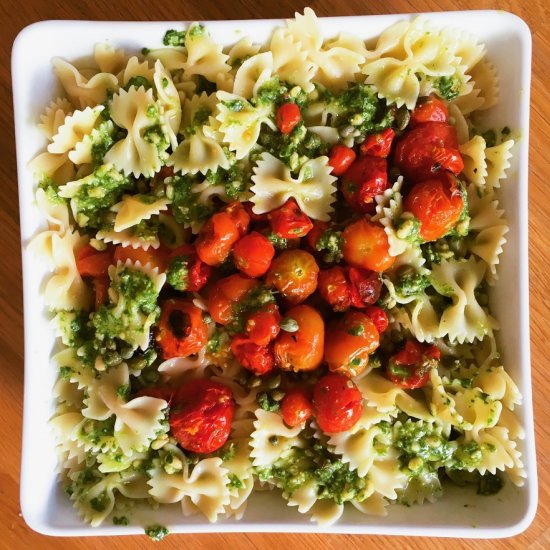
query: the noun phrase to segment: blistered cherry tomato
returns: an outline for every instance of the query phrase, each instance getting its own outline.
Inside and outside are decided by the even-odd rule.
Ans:
[[[317,244],[326,230],[330,227],[329,223],[317,220],[313,221],[313,226],[310,232],[306,236],[305,240],[308,246],[312,251],[317,252]]]
[[[321,363],[323,358],[325,331],[324,322],[317,310],[307,305],[299,305],[287,311],[285,317],[294,321],[297,329],[293,332],[282,330],[275,341],[274,352],[277,366],[284,370],[297,372],[315,370]]]
[[[282,238],[297,238],[306,236],[312,228],[313,224],[309,217],[302,212],[295,199],[291,198],[284,205],[277,209],[270,212],[268,216],[273,233]]]
[[[403,348],[389,359],[386,371],[388,378],[393,382],[403,388],[408,389],[414,389],[422,387],[429,381],[430,371],[432,368],[436,367],[441,355],[439,350],[435,345],[423,344],[415,340],[407,340]]]
[[[162,246],[157,249],[151,247],[146,250],[140,247],[136,248],[129,246],[125,247],[117,246],[114,253],[114,261],[116,264],[119,260],[124,263],[127,259],[133,262],[139,262],[143,265],[149,264],[153,268],[157,268],[161,271],[165,271],[168,259],[169,251]]]
[[[301,115],[299,107],[296,103],[289,102],[281,105],[276,112],[276,124],[281,133],[288,134],[292,132],[292,131],[301,120]]]
[[[110,284],[110,279],[107,277],[97,277],[92,280],[93,287],[95,296],[95,310],[97,311],[101,305],[103,305],[107,301],[108,295],[108,291]]]
[[[395,133],[393,129],[387,128],[380,133],[368,135],[360,147],[360,151],[362,155],[369,155],[382,158],[387,158],[390,152]]]
[[[458,142],[455,127],[443,122],[426,122],[411,130],[404,133],[397,142],[394,159],[404,176],[412,181],[421,181],[432,177],[439,172],[447,170],[457,175],[464,169],[464,164],[458,148]]]
[[[357,423],[363,412],[362,395],[354,383],[345,376],[335,373],[331,373],[321,378],[314,386],[313,399],[316,421],[320,429],[326,433],[336,433],[345,431],[350,429]]]
[[[378,273],[374,271],[353,267],[348,268],[348,276],[350,287],[350,293],[351,305],[358,308],[364,308],[366,305],[375,303],[379,299],[382,286],[382,282]]]
[[[198,256],[193,246],[185,244],[171,251],[168,257],[168,269],[177,263],[183,264],[185,268],[180,270],[181,274],[181,279],[177,281],[170,280],[176,290],[183,291],[197,292],[203,288],[211,276],[213,271],[212,267],[204,263]]]
[[[281,318],[278,308],[276,304],[268,304],[260,310],[249,315],[246,321],[245,330],[251,341],[260,346],[266,346],[278,336],[280,329],[279,325]]]
[[[387,169],[387,163],[386,159],[376,157],[367,155],[358,158],[344,174],[341,178],[341,186],[342,192],[347,203],[356,210],[362,213],[374,213],[375,205],[374,197],[383,193],[388,188]]]
[[[250,220],[251,219],[246,207],[242,203],[238,201],[234,201],[224,207],[222,211],[228,214],[231,218],[235,224],[239,233],[240,237],[244,236],[248,231]]]
[[[233,257],[235,265],[241,272],[253,278],[260,277],[266,273],[270,266],[275,253],[275,249],[269,240],[263,235],[257,232],[253,231],[236,242],[233,248]]]
[[[342,176],[354,161],[356,157],[355,151],[351,148],[341,144],[336,144],[331,149],[329,153],[329,160],[328,164],[333,168],[332,175],[337,176]]]
[[[274,366],[274,358],[271,346],[261,346],[255,343],[247,336],[241,335],[237,335],[232,339],[231,346],[231,350],[237,360],[241,366],[259,376],[266,374],[272,370]]]
[[[311,392],[304,388],[300,387],[295,387],[288,390],[281,401],[281,413],[284,421],[288,426],[293,427],[300,425],[310,418],[313,412],[313,404],[310,394]]]
[[[412,111],[410,121],[410,127],[412,128],[426,122],[447,122],[449,115],[448,110],[444,102],[434,95],[430,95],[419,100],[414,110]]]
[[[139,390],[135,395],[136,398],[145,396],[152,397],[165,400],[170,404],[173,398],[175,389],[168,386],[159,386],[155,387],[146,387]]]
[[[351,306],[350,285],[345,268],[338,266],[320,271],[318,277],[318,289],[320,294],[330,305],[334,311],[339,312],[347,310]]]
[[[351,377],[358,375],[367,367],[369,354],[373,353],[379,346],[379,334],[372,320],[366,313],[358,311],[349,311],[341,318],[333,321],[327,325],[324,358],[330,371],[341,373]]]
[[[162,350],[163,358],[168,359],[175,357],[185,357],[199,352],[206,344],[208,339],[207,326],[203,319],[202,311],[192,303],[184,299],[168,299],[162,305],[162,311],[157,331],[156,340]]]
[[[370,306],[365,309],[365,314],[369,316],[373,322],[380,335],[387,330],[389,322],[388,317],[385,311],[381,308],[377,306]]]
[[[405,211],[412,213],[420,222],[419,234],[424,241],[433,241],[445,235],[458,221],[464,208],[464,202],[462,192],[456,178],[449,172],[436,178],[432,178],[418,183],[413,186],[405,197],[403,205]]]
[[[207,379],[195,379],[184,384],[174,393],[171,406],[169,420],[171,432],[183,449],[191,452],[204,454],[214,452],[223,446],[229,437],[235,406],[231,389],[224,385]]]
[[[303,301],[313,293],[317,286],[317,279],[319,268],[313,256],[309,253],[303,250],[286,250],[274,259],[268,272],[266,278],[266,284],[276,288],[291,306]]]
[[[234,307],[239,301],[245,297],[248,292],[258,285],[258,281],[241,274],[235,274],[217,281],[209,296],[208,303],[208,310],[213,320],[217,323],[224,325],[228,324],[233,319],[234,311]]]
[[[240,235],[238,228],[231,216],[226,212],[220,212],[213,215],[202,227],[195,243],[196,250],[199,257],[206,264],[212,266],[216,266],[224,262],[230,254],[231,249],[235,242],[239,239]]]
[[[381,225],[364,219],[361,219],[347,226],[343,232],[344,243],[343,248],[343,255],[346,262],[352,266],[378,272],[382,272],[390,268],[396,259],[389,254],[389,246],[388,237]]]
[[[114,251],[110,246],[104,251],[99,251],[88,244],[78,252],[76,259],[77,270],[82,277],[108,277],[108,267],[114,263]]]

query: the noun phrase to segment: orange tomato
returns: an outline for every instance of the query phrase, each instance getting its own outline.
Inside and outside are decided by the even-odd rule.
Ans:
[[[313,413],[313,406],[311,392],[307,388],[295,387],[287,391],[281,402],[281,412],[284,421],[289,427],[294,427],[304,423]]]
[[[208,302],[208,310],[213,320],[217,323],[224,325],[228,324],[233,318],[233,308],[239,300],[240,300],[253,288],[259,284],[256,280],[241,274],[235,274],[219,280],[211,291]]]
[[[227,213],[231,218],[235,224],[238,230],[241,237],[247,233],[249,226],[251,218],[249,213],[247,209],[244,204],[238,201],[234,201],[223,208],[222,212]]]
[[[275,287],[287,301],[291,305],[295,305],[303,301],[313,293],[317,287],[317,280],[319,268],[313,256],[309,253],[303,250],[295,249],[297,250],[285,250],[271,262],[271,266],[266,277],[266,284]]]
[[[349,264],[353,266],[378,272],[382,272],[390,268],[396,259],[389,254],[389,245],[388,238],[383,227],[379,224],[364,219],[360,219],[346,227],[343,233],[344,242],[343,249],[344,260]]]
[[[108,277],[108,269],[110,265],[114,263],[113,256],[113,251],[111,247],[109,247],[104,251],[99,251],[88,244],[78,252],[76,260],[77,269],[82,278],[87,276],[97,278]]]
[[[97,277],[92,280],[92,283],[95,295],[95,310],[97,311],[101,305],[103,305],[107,301],[108,295],[108,291],[110,284],[110,279],[107,277]]]
[[[130,246],[125,247],[117,246],[114,253],[114,261],[115,263],[119,261],[124,262],[127,260],[134,262],[139,262],[143,265],[150,264],[153,269],[157,268],[161,271],[165,271],[168,260],[168,256],[169,252],[162,247],[158,249],[154,249],[151,247],[146,250],[142,248],[134,248]]]
[[[251,277],[259,277],[264,275],[267,271],[275,254],[275,250],[268,238],[255,231],[253,231],[236,242],[233,248],[233,257],[235,265],[242,273]]]
[[[239,239],[240,234],[237,226],[229,213],[225,212],[220,212],[215,214],[205,223],[200,232],[195,243],[197,254],[201,260],[208,265],[213,266],[219,265],[225,261],[229,255],[234,244]]]
[[[368,356],[379,347],[379,333],[368,314],[358,311],[349,311],[343,318],[335,320],[328,325],[325,345],[324,358],[330,370],[352,377],[358,375],[366,368],[368,361]]]
[[[324,321],[317,310],[307,305],[298,305],[288,310],[285,316],[296,321],[298,329],[294,332],[281,331],[274,344],[275,362],[283,370],[298,372],[314,370],[321,364],[323,358],[325,331]]]

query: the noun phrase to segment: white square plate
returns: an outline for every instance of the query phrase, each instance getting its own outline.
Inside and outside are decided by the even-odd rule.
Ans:
[[[501,325],[499,338],[505,366],[518,384],[525,401],[518,414],[527,435],[522,447],[528,475],[525,486],[519,489],[509,482],[495,497],[483,497],[456,487],[446,487],[444,497],[436,503],[413,507],[391,506],[387,518],[368,517],[349,507],[337,525],[322,528],[286,505],[280,497],[265,492],[252,495],[246,514],[241,521],[223,520],[213,525],[201,516],[184,518],[177,506],[159,512],[145,511],[134,514],[135,525],[90,527],[80,520],[57,480],[54,440],[48,424],[55,403],[51,394],[57,372],[49,363],[55,339],[39,292],[47,271],[25,248],[31,237],[44,225],[34,204],[33,191],[35,185],[26,165],[46,144],[36,125],[41,114],[57,89],[50,61],[56,55],[71,60],[90,55],[96,43],[107,41],[130,52],[139,52],[142,47],[158,47],[167,28],[183,28],[182,22],[119,22],[45,21],[28,26],[18,36],[13,47],[12,66],[23,256],[25,349],[24,428],[21,482],[21,507],[26,523],[37,532],[61,536],[109,535],[143,533],[142,524],[162,523],[172,532],[257,531],[355,533],[493,538],[511,536],[525,530],[534,518],[537,504],[537,488],[529,353],[527,225],[528,130],[531,56],[531,35],[525,23],[514,15],[500,11],[459,12],[427,14],[435,25],[454,27],[475,34],[487,47],[489,60],[495,64],[501,82],[501,96],[498,105],[487,113],[486,127],[508,126],[521,131],[521,138],[515,146],[510,176],[502,186],[501,197],[511,227],[500,265],[500,279],[491,296],[493,311]],[[327,38],[343,31],[352,32],[365,39],[374,37],[395,22],[412,15],[364,16],[320,19],[320,25]],[[234,44],[244,33],[264,44],[278,20],[251,21],[217,21],[207,23],[209,31],[222,44]]]

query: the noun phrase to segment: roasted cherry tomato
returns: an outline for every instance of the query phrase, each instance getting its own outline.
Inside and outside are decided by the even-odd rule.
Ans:
[[[448,110],[444,102],[434,95],[430,95],[419,100],[414,110],[412,111],[410,121],[410,127],[412,128],[426,122],[447,122],[449,115]]]
[[[456,179],[451,173],[446,173],[438,177],[419,182],[412,187],[406,196],[403,204],[404,210],[413,214],[420,222],[419,234],[425,242],[436,240],[445,235],[458,221],[464,209],[464,202],[462,192]]]
[[[372,213],[375,209],[375,204],[374,197],[384,192],[388,188],[387,169],[387,161],[385,159],[367,155],[358,158],[344,174],[341,178],[341,189],[347,203],[353,208],[359,212],[364,213]]]
[[[312,228],[313,224],[309,217],[302,212],[295,199],[291,198],[284,205],[277,209],[270,212],[268,216],[273,233],[282,238],[297,238],[306,236]]]
[[[268,304],[260,310],[255,312],[248,316],[245,327],[246,332],[251,341],[260,346],[266,346],[278,336],[280,329],[280,324],[281,316],[276,304]]]
[[[350,377],[357,376],[367,367],[369,354],[373,353],[379,346],[379,334],[372,320],[366,313],[358,311],[349,311],[341,318],[333,321],[327,325],[324,359],[331,371],[340,373]]]
[[[233,257],[235,265],[241,272],[253,278],[263,276],[267,271],[275,254],[275,249],[267,237],[257,232],[253,231],[236,242],[233,248]]]
[[[350,287],[350,293],[351,305],[358,308],[364,308],[366,305],[375,303],[379,299],[382,286],[382,282],[378,273],[374,271],[353,267],[348,268],[348,276]]]
[[[208,339],[207,326],[203,319],[202,310],[186,299],[170,299],[163,302],[161,316],[159,322],[156,340],[162,351],[164,359],[176,357],[185,357],[199,352],[206,344]]]
[[[310,394],[312,393],[305,388],[299,387],[295,387],[288,390],[281,401],[281,413],[284,421],[289,427],[294,427],[302,424],[312,416],[313,410],[313,404]]]
[[[271,371],[274,366],[274,360],[273,351],[270,346],[261,346],[255,343],[247,336],[241,335],[236,335],[231,342],[231,350],[237,360],[241,366],[259,376],[261,376]]]
[[[224,262],[230,254],[232,246],[239,239],[240,235],[237,225],[229,213],[225,212],[220,212],[215,214],[205,223],[200,232],[195,243],[196,250],[199,257],[205,264],[212,266],[216,266]]]
[[[146,387],[139,390],[135,395],[135,397],[144,397],[144,396],[157,398],[159,399],[163,399],[170,404],[173,398],[174,393],[175,389],[168,386],[159,386],[157,387]]]
[[[140,247],[139,248],[116,246],[114,254],[114,261],[116,264],[119,260],[124,263],[127,259],[133,262],[139,262],[143,265],[150,264],[152,268],[157,268],[161,271],[165,271],[169,252],[164,248],[162,246],[157,249],[151,247],[146,250]]]
[[[324,322],[317,310],[307,305],[299,305],[286,312],[285,319],[294,321],[296,330],[292,333],[282,329],[275,341],[274,350],[276,363],[281,369],[294,372],[315,370],[321,363],[323,358],[325,330]]]
[[[95,295],[95,310],[97,311],[101,305],[103,305],[107,301],[108,295],[108,291],[110,284],[110,279],[107,277],[97,277],[92,280],[92,283]]]
[[[377,306],[370,306],[365,309],[365,314],[369,316],[373,322],[380,335],[387,330],[389,322],[388,317],[385,311],[381,308]]]
[[[224,325],[228,324],[233,318],[235,305],[248,294],[248,292],[259,284],[256,280],[241,274],[235,274],[217,281],[209,296],[208,305],[208,310],[213,320],[217,323]]]
[[[362,155],[369,155],[382,158],[388,158],[395,135],[394,129],[388,128],[380,133],[368,135],[360,147],[360,151]]]
[[[308,252],[301,250],[285,250],[278,256],[273,261],[266,277],[266,284],[273,286],[277,289],[290,305],[294,305],[303,301],[313,293],[317,286],[317,279],[319,268],[313,256]]]
[[[172,434],[184,450],[202,454],[214,452],[223,446],[229,437],[235,406],[232,392],[230,388],[222,384],[206,379],[195,379],[186,383],[176,390],[173,396],[169,417],[170,429]]]
[[[311,230],[307,235],[305,239],[306,243],[312,251],[317,252],[317,244],[325,232],[330,227],[329,223],[317,220],[313,222],[313,226]]]
[[[110,246],[104,251],[99,251],[88,244],[78,252],[76,259],[77,270],[82,277],[95,277],[99,278],[108,276],[108,267],[114,263],[114,251]]]
[[[356,424],[363,412],[362,395],[354,383],[345,376],[335,373],[331,373],[321,378],[314,386],[313,397],[314,411],[317,424],[324,433],[336,433],[348,430]]]
[[[429,381],[430,374],[430,370],[437,367],[438,362],[441,356],[440,351],[435,345],[423,344],[415,340],[407,340],[404,345],[403,349],[389,359],[386,371],[388,378],[393,382],[403,388],[408,389],[414,389],[422,387]]]
[[[339,312],[349,309],[351,304],[350,285],[345,268],[338,266],[320,271],[318,277],[318,289],[320,294],[330,305],[334,311]]]
[[[288,134],[298,125],[301,120],[301,115],[299,107],[296,103],[289,102],[281,105],[276,112],[276,124],[281,133]]]
[[[172,267],[180,266],[178,273],[180,276],[177,281],[169,278],[169,281],[176,290],[183,291],[197,292],[203,288],[211,276],[213,271],[212,267],[206,264],[199,258],[193,246],[185,244],[171,251],[168,257],[168,271]]]
[[[364,219],[360,219],[346,227],[343,233],[344,242],[343,249],[343,255],[346,262],[352,266],[378,272],[382,272],[390,268],[396,259],[389,254],[389,246],[388,237],[381,225]]]
[[[235,201],[225,206],[222,211],[228,214],[234,222],[241,237],[245,235],[248,231],[249,226],[251,218],[246,207],[240,201]]]
[[[328,164],[333,168],[332,173],[333,176],[342,176],[354,161],[356,157],[355,151],[351,148],[341,144],[336,144],[331,149],[329,153],[329,160]]]
[[[457,175],[464,169],[464,164],[458,148],[456,129],[447,123],[439,122],[426,122],[403,134],[397,142],[394,158],[395,162],[404,176],[412,181],[421,181],[432,177],[439,172],[447,170]]]

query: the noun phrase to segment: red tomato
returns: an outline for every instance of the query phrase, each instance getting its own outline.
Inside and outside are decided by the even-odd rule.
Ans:
[[[363,412],[362,395],[353,382],[343,375],[332,373],[321,378],[314,386],[313,399],[316,421],[321,430],[326,433],[336,433],[348,430],[356,424]]]
[[[290,305],[294,305],[303,301],[313,293],[317,287],[317,279],[319,268],[313,256],[304,250],[285,250],[278,256],[273,261],[266,277],[266,284],[277,289]]]
[[[276,363],[282,370],[298,372],[314,370],[321,364],[323,357],[325,331],[324,322],[317,310],[307,305],[298,305],[286,312],[286,317],[295,320],[299,329],[294,332],[281,331],[274,344],[274,350]]]
[[[379,334],[372,320],[366,313],[358,311],[349,311],[341,318],[333,321],[327,326],[324,357],[330,371],[344,374],[351,377],[356,376],[364,371],[368,363],[368,356],[379,347]]]
[[[146,387],[141,389],[136,393],[135,397],[144,397],[142,396],[152,397],[165,400],[170,404],[173,398],[174,393],[175,389],[168,386],[160,386],[156,387]]]
[[[411,128],[427,122],[447,122],[449,115],[448,110],[444,102],[434,95],[431,95],[420,99],[415,108],[411,113],[410,124]]]
[[[317,252],[317,244],[325,231],[330,227],[329,223],[317,220],[313,222],[313,226],[311,230],[307,235],[305,240],[307,244],[312,251]]]
[[[363,308],[368,304],[373,304],[379,299],[382,286],[382,282],[377,272],[358,268],[350,267],[348,270],[348,276],[350,287],[350,293],[351,305],[358,308]]]
[[[283,104],[276,110],[276,124],[281,133],[288,134],[292,132],[292,131],[301,120],[301,114],[298,105],[292,102]]]
[[[272,370],[274,366],[274,357],[271,347],[258,345],[251,341],[249,337],[242,335],[236,335],[231,342],[231,350],[237,360],[241,366],[259,376],[266,374]]]
[[[403,204],[404,210],[413,214],[420,222],[420,235],[424,241],[433,241],[445,235],[458,221],[464,208],[464,202],[461,190],[455,177],[448,172],[437,178],[432,178],[415,184],[406,196]]]
[[[365,313],[370,317],[379,333],[381,334],[387,330],[389,322],[388,317],[385,311],[381,308],[377,306],[370,306],[366,308]]]
[[[364,213],[374,213],[375,205],[374,197],[384,192],[388,188],[387,169],[387,160],[385,159],[367,155],[358,158],[344,174],[341,178],[341,189],[347,203],[353,208],[359,212]]]
[[[403,134],[397,143],[395,151],[394,160],[405,177],[413,181],[419,181],[433,177],[436,173],[448,170],[456,174],[460,173],[464,167],[463,161],[458,150],[458,142],[455,128],[447,123],[439,122],[426,122]]]
[[[223,208],[223,212],[227,213],[231,218],[235,224],[241,237],[247,233],[251,219],[246,207],[242,203],[238,201],[234,201]]]
[[[205,223],[200,232],[195,243],[196,250],[199,257],[205,264],[212,266],[216,266],[224,262],[229,255],[232,247],[239,238],[240,234],[235,223],[229,214],[225,212],[220,212],[215,214]]]
[[[291,198],[281,207],[269,213],[268,217],[273,233],[282,238],[297,238],[306,236],[312,228],[313,224],[309,217],[302,212],[295,199]]]
[[[356,152],[351,148],[341,144],[336,144],[331,149],[329,153],[329,160],[328,164],[333,168],[332,175],[337,176],[343,175],[356,158]]]
[[[213,273],[213,268],[199,259],[193,246],[185,244],[171,251],[168,257],[169,262],[179,258],[185,261],[187,268],[187,272],[185,275],[185,280],[181,280],[181,285],[176,289],[183,291],[197,292],[203,288]]]
[[[356,267],[374,271],[380,273],[390,268],[396,259],[389,254],[389,245],[388,238],[383,228],[380,224],[369,221],[365,219],[361,219],[347,226],[343,232],[344,243],[343,250],[343,255],[346,262],[350,265]]]
[[[236,242],[233,248],[233,257],[235,265],[241,272],[250,277],[256,278],[264,275],[267,271],[275,254],[275,250],[268,238],[257,232],[253,231]]]
[[[166,270],[168,251],[164,248],[162,246],[157,249],[151,247],[146,250],[142,248],[134,248],[130,246],[125,247],[117,246],[114,253],[114,263],[120,261],[124,263],[128,259],[133,262],[139,262],[143,265],[150,264],[152,268],[157,268],[162,272]]]
[[[306,421],[312,416],[313,410],[313,404],[308,390],[300,387],[295,387],[288,390],[281,401],[281,413],[284,421],[288,426],[293,427],[303,424]]]
[[[208,310],[213,320],[217,323],[224,325],[228,324],[233,318],[233,307],[253,288],[258,285],[258,281],[240,274],[235,274],[219,280],[211,291],[208,302]]]
[[[108,247],[107,250],[101,252],[92,247],[91,245],[87,244],[78,253],[76,259],[77,270],[82,277],[90,277],[99,278],[108,276],[108,267],[114,263],[114,252],[112,248]]]
[[[339,312],[347,310],[351,306],[350,285],[347,276],[346,270],[340,266],[335,266],[325,270],[320,270],[318,278],[318,289],[320,294],[330,305],[334,311]]]
[[[375,157],[386,158],[388,157],[390,152],[395,133],[393,129],[389,128],[380,133],[368,135],[360,147],[360,151],[362,155],[370,155]]]
[[[107,301],[108,295],[108,291],[110,284],[110,279],[107,277],[100,277],[92,279],[92,284],[94,289],[95,297],[95,310],[97,311],[101,305],[102,305]]]
[[[407,389],[414,389],[422,387],[429,381],[430,374],[430,370],[436,366],[441,356],[440,351],[436,346],[427,344],[422,344],[415,340],[407,340],[402,350],[390,358],[387,366],[386,373],[390,380],[401,387]]]
[[[223,446],[229,437],[235,406],[231,389],[224,385],[207,379],[196,379],[188,382],[181,386],[174,394],[170,412],[169,422],[172,434],[184,450],[202,454],[214,452]]]
[[[202,311],[189,301],[182,299],[170,299],[163,302],[161,316],[159,322],[156,340],[162,351],[164,359],[176,357],[185,357],[197,353],[206,345],[208,337],[207,332],[207,326],[203,319]]]
[[[245,329],[251,341],[258,345],[263,346],[267,345],[278,336],[280,329],[279,323],[281,318],[278,308],[275,304],[269,304],[262,309],[250,315],[247,319]]]

